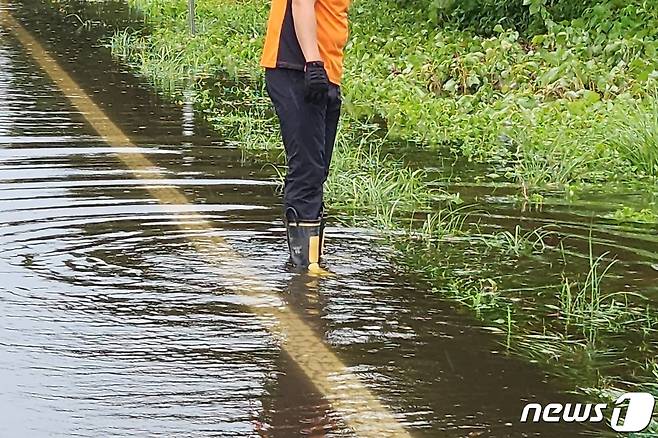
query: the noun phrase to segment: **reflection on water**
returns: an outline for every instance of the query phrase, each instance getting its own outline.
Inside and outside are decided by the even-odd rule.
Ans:
[[[0,342],[0,409],[3,413],[1,436],[209,436],[236,437],[351,436],[345,425],[267,330],[268,319],[248,312],[246,298],[227,289],[222,271],[236,266],[211,266],[171,220],[186,211],[180,206],[159,206],[147,189],[164,185],[180,189],[196,206],[192,208],[215,226],[211,232],[226,238],[259,274],[343,359],[417,436],[440,437],[575,436],[584,432],[573,426],[522,427],[515,424],[525,401],[567,401],[540,369],[501,354],[496,339],[414,279],[398,272],[387,261],[387,249],[365,230],[330,228],[331,245],[327,260],[336,276],[318,279],[285,271],[286,254],[273,175],[259,163],[244,162],[239,151],[225,146],[195,118],[189,108],[168,105],[114,63],[95,42],[66,32],[55,11],[30,3],[16,13],[60,55],[64,66],[138,144],[134,150],[150,158],[163,178],[136,180],[41,71],[32,64],[11,36],[0,30]],[[107,1],[98,9],[107,14],[113,5],[125,12],[125,6]]]
[[[182,124],[183,132],[182,131],[183,136],[192,137],[194,136],[194,117],[195,117],[193,104],[194,100],[194,93],[190,91],[186,91],[184,94],[185,100],[183,106],[182,112],[183,116]]]

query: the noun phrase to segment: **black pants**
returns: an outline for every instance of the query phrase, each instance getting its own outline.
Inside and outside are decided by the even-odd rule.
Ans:
[[[340,87],[330,84],[327,100],[320,104],[308,103],[304,101],[304,72],[290,69],[277,68],[266,70],[266,87],[274,106],[279,119],[283,141],[286,153],[288,170],[285,181],[284,200],[284,211],[289,207],[294,207],[302,220],[314,220],[319,218],[323,200],[323,186],[328,176],[336,135],[341,105]]]

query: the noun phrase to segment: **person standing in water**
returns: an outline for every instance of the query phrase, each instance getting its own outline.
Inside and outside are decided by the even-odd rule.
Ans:
[[[340,86],[343,68],[343,52],[348,36],[348,11],[350,0],[273,0],[270,13],[261,64],[265,69],[266,89],[273,103],[279,122],[287,159],[287,170],[284,193],[284,217],[291,260],[296,267],[307,268],[318,263],[323,249],[324,229],[323,186],[328,176],[340,114],[341,102]]]

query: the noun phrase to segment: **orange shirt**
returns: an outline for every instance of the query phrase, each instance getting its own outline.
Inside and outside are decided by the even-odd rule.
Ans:
[[[343,50],[348,38],[348,20],[347,13],[350,0],[316,0],[315,9],[317,20],[317,35],[320,54],[325,66],[329,80],[336,85],[340,85],[343,68]],[[292,0],[273,0],[269,19],[265,44],[261,61],[261,66],[268,68],[273,68],[277,67],[304,70],[305,59],[295,33],[292,11]]]

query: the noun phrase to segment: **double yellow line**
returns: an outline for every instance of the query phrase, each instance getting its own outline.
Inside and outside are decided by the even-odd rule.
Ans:
[[[290,307],[286,306],[275,291],[270,290],[258,280],[258,272],[236,253],[224,239],[213,235],[213,225],[197,213],[176,214],[175,221],[177,226],[186,232],[195,249],[210,262],[221,267],[222,279],[251,302],[250,309],[253,313],[273,322],[268,328],[276,335],[284,349],[355,434],[362,437],[410,437],[410,435],[391,413],[363,383],[326,345],[310,326],[299,317]],[[13,33],[24,48],[106,143],[116,148],[117,157],[130,169],[137,180],[162,178],[155,164],[142,154],[122,152],[122,148],[135,146],[127,136],[59,65],[33,36],[10,14],[6,0],[0,0],[0,23]],[[189,200],[177,188],[150,184],[146,188],[154,198],[164,205],[190,205]]]

